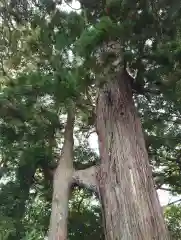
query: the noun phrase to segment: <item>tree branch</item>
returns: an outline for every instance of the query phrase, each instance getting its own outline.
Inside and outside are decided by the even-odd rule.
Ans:
[[[172,189],[164,188],[165,187],[161,187],[159,188],[158,189],[158,190],[169,191],[170,191],[171,193]]]
[[[78,186],[85,187],[95,192],[99,191],[98,190],[97,185],[96,175],[99,167],[97,166],[93,166],[88,168],[87,169],[75,171],[73,175],[73,183],[77,184]]]
[[[69,1],[64,1],[67,5],[67,6],[71,8],[71,9],[76,11],[81,10],[81,6],[80,8],[75,8],[71,6],[72,5],[67,2]]]
[[[84,193],[81,198],[78,205],[77,210],[80,214],[80,208],[83,201],[85,197],[85,193]]]
[[[74,103],[71,103],[68,108],[67,111],[67,120],[65,128],[64,137],[64,141],[60,158],[61,162],[62,165],[63,161],[65,165],[68,166],[72,167],[73,161],[73,151],[74,143],[73,132],[74,128],[75,114],[75,107]],[[59,162],[57,167],[59,167]]]
[[[169,206],[179,202],[181,202],[181,199],[174,201],[168,204],[167,206]]]
[[[65,128],[64,139],[65,137],[64,145],[66,145],[66,142],[72,143],[73,145],[73,130],[74,126],[75,114],[75,108],[72,103],[72,106],[69,107],[67,111],[68,111],[67,116],[67,120]]]

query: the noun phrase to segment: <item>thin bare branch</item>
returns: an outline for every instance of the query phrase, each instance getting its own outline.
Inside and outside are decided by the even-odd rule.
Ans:
[[[168,204],[167,206],[173,205],[173,204],[181,202],[181,199],[177,200],[176,200]]]
[[[71,8],[71,9],[76,11],[81,10],[81,6],[80,8],[75,8],[71,6],[68,2],[69,1],[64,1],[67,5],[67,6]]]
[[[160,187],[158,190],[170,191],[171,193],[172,189],[164,188],[165,187]]]

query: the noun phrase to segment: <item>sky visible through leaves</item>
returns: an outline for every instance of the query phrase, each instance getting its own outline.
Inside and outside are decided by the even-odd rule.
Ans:
[[[162,206],[167,205],[172,202],[177,200],[181,198],[181,196],[175,196],[171,195],[168,191],[163,190],[159,190],[157,191],[159,196],[160,202]],[[64,10],[69,11],[73,11],[71,10],[78,11],[79,11],[80,7],[80,5],[78,1],[73,1],[71,5],[70,6],[66,3],[64,2],[63,6],[61,6]],[[98,147],[98,141],[97,137],[95,133],[94,133],[90,136],[89,141],[90,147],[98,153],[99,152]],[[168,186],[164,186],[165,188]]]

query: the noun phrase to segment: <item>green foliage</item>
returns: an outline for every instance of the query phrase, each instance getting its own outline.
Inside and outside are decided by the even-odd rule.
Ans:
[[[172,239],[176,240],[180,240],[181,238],[181,231],[180,233],[181,225],[181,209],[180,205],[173,205],[171,206],[166,208],[165,213],[164,212],[166,220]]]
[[[101,224],[101,214],[100,207],[98,204],[97,199],[89,192],[85,190],[80,190],[76,189],[73,193],[73,197],[70,201],[69,220],[68,224],[69,232],[69,236],[70,240],[79,239],[90,239],[94,238],[99,240],[104,239]]]
[[[51,0],[27,1],[1,1],[0,58],[0,126],[1,137],[0,141],[1,159],[0,165],[7,171],[2,171],[2,180],[7,182],[0,185],[0,231],[6,235],[0,236],[3,240],[18,239],[42,239],[46,234],[48,226],[50,212],[52,188],[51,178],[46,176],[46,171],[51,165],[55,166],[63,139],[62,130],[64,130],[63,118],[66,111],[67,102],[71,99],[77,104],[76,126],[78,143],[74,152],[74,166],[78,169],[82,169],[95,163],[99,163],[99,158],[88,146],[86,139],[92,126],[94,126],[94,112],[97,89],[96,80],[103,71],[96,63],[99,50],[105,49],[103,44],[111,40],[119,42],[124,59],[131,73],[138,73],[135,81],[143,91],[134,95],[145,133],[148,135],[148,149],[150,160],[158,177],[158,184],[169,184],[173,193],[181,193],[180,182],[181,167],[180,154],[180,116],[181,112],[180,97],[181,86],[180,81],[181,74],[180,63],[181,36],[180,5],[178,1],[157,1],[153,3],[145,1],[116,0],[106,1],[87,1],[81,0],[82,11],[78,13],[74,11],[66,12],[61,8],[61,3],[57,4]],[[69,239],[103,239],[102,232],[99,206],[90,192],[75,189],[70,202]],[[173,206],[166,211],[166,217],[169,227],[175,239],[179,239],[180,217],[180,208]]]
[[[99,22],[92,27],[84,31],[81,36],[77,43],[77,50],[79,53],[79,54],[88,56],[92,53],[90,52],[97,50],[98,46],[99,48],[103,42],[108,41],[108,39],[111,40],[110,38],[115,36],[118,37],[117,33],[119,32],[119,28],[118,27],[108,16],[105,16],[101,18]]]
[[[2,215],[0,221],[0,238],[4,240],[6,240],[10,237],[8,236],[12,236],[14,235],[16,231],[14,222],[12,218],[8,218],[8,217]]]

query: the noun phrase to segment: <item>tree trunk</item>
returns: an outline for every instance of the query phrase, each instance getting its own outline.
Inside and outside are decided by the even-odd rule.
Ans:
[[[135,108],[132,96],[132,90],[130,85],[129,78],[126,72],[122,72],[121,74],[117,74],[118,77],[108,83],[100,90],[97,102],[97,129],[101,159],[101,164],[98,178],[101,197],[104,211],[105,227],[105,235],[107,240],[168,240],[169,238],[165,225],[163,216],[156,191],[154,187],[151,170],[149,166],[148,156],[146,150],[140,121]]]
[[[51,240],[66,240],[67,238],[67,230],[68,208],[68,204],[69,198],[70,186],[72,182],[73,172],[73,136],[74,116],[75,118],[74,110],[70,109],[68,113],[67,122],[65,130],[64,138],[64,142],[60,159],[56,170],[54,174],[53,185],[52,211],[51,214],[50,221],[49,234],[48,239]]]
[[[53,194],[52,205],[51,220],[50,225],[49,240],[66,240],[67,238],[67,228],[68,210],[69,192],[72,176],[72,171],[67,168],[60,167],[62,168],[57,170],[56,174],[55,172],[53,187],[54,185]]]

